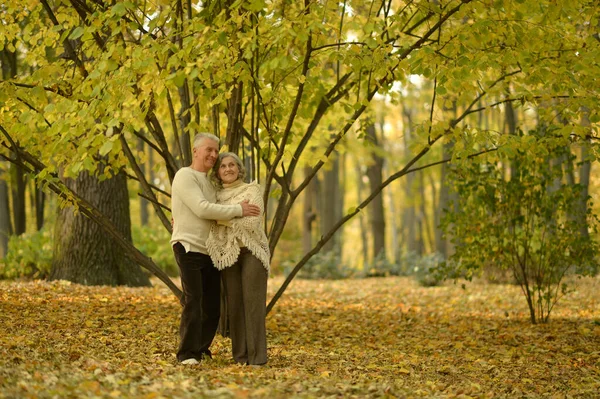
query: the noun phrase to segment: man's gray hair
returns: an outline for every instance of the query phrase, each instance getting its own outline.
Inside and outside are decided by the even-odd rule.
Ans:
[[[219,144],[220,140],[216,135],[206,132],[202,132],[197,134],[196,134],[195,138],[194,136],[193,148],[197,148],[201,143],[203,139],[210,139],[214,141],[218,144]]]

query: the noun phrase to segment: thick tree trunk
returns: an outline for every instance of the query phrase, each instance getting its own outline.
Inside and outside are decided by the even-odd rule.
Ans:
[[[383,198],[381,193],[376,196],[368,207],[370,217],[370,221],[373,255],[374,258],[379,256],[386,257],[385,248],[385,220]],[[366,129],[366,133],[367,139],[371,141],[375,147],[371,157],[373,163],[367,167],[367,175],[369,179],[370,187],[371,191],[375,191],[383,182],[382,176],[384,159],[377,151],[381,148],[374,124],[370,124]]]
[[[126,258],[120,249],[99,225],[80,214],[75,213],[71,206],[59,211],[55,229],[55,237],[52,268],[50,280],[62,279],[85,285],[111,285],[146,286],[150,285],[148,277],[137,264]],[[110,179],[101,181],[87,173],[83,173],[76,179],[65,182],[68,186],[106,215],[110,215],[110,219],[125,237],[131,242],[131,229],[128,194],[125,174],[121,173]]]

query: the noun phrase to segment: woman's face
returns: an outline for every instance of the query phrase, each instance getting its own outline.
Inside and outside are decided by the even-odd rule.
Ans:
[[[237,180],[239,175],[239,168],[235,160],[231,157],[226,157],[222,159],[219,167],[218,174],[223,183],[231,183]]]

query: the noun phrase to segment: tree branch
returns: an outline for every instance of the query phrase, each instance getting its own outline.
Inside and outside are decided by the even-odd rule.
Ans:
[[[121,235],[112,222],[105,217],[100,211],[64,184],[54,175],[47,175],[50,177],[39,178],[39,171],[47,169],[45,165],[28,152],[17,145],[7,131],[0,124],[0,130],[7,139],[11,145],[11,149],[17,156],[16,160],[7,159],[10,161],[15,161],[29,173],[34,174],[36,178],[44,182],[45,186],[62,198],[76,206],[79,211],[103,228],[128,255],[141,266],[149,271],[166,284],[180,301],[183,295],[181,291],[166,274],[149,258],[142,253],[130,242]],[[29,163],[32,167],[27,166],[25,162]]]
[[[265,208],[267,207],[268,201],[267,193],[269,192],[274,173],[276,168],[283,156],[288,139],[301,101],[305,83],[303,80],[299,85],[295,100],[286,126],[281,141],[281,143],[271,167],[268,171],[265,181],[265,196],[263,199]],[[301,76],[306,78],[309,67],[309,63],[312,51],[312,42],[311,35],[310,32],[306,45],[306,53],[304,58]]]
[[[159,203],[145,177],[143,172],[139,166],[122,132],[119,134],[119,139],[126,156],[139,181],[146,196],[150,198],[150,202],[152,203],[156,213],[164,226],[170,234],[172,232],[172,228],[170,220],[168,219],[159,205]]]
[[[74,61],[80,72],[85,79],[89,75],[83,63],[77,56],[75,49],[67,37],[63,42],[65,49],[69,58]],[[60,27],[62,26],[57,19],[53,11],[46,0],[40,0],[44,8],[48,14],[50,19],[55,26]],[[65,31],[61,27],[60,31],[61,35]]]

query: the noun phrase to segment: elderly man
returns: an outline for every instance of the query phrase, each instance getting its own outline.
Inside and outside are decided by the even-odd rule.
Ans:
[[[208,236],[212,220],[229,220],[236,217],[259,215],[260,210],[258,206],[250,204],[246,201],[233,205],[216,205],[216,193],[206,174],[214,165],[218,156],[219,146],[219,138],[209,133],[199,133],[194,139],[192,164],[188,167],[181,168],[175,175],[172,185],[172,213],[174,225],[171,241],[175,258],[179,267],[184,298],[180,326],[180,343],[176,358],[183,364],[198,364],[204,356],[212,357],[209,348],[214,338],[218,325],[220,314],[220,273],[214,266],[207,252],[205,243]]]

